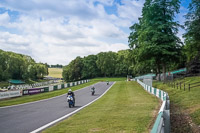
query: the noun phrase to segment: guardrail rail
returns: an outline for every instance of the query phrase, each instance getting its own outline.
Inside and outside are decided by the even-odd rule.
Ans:
[[[156,96],[162,100],[162,105],[159,111],[155,122],[153,127],[151,131],[151,133],[170,133],[170,102],[169,97],[167,92],[166,94],[166,92],[156,88],[149,86],[145,84],[139,80],[136,81],[147,91],[151,94],[155,95]]]

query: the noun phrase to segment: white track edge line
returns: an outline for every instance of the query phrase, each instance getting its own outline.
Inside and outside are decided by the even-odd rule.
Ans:
[[[101,96],[95,99],[89,103],[78,109],[70,113],[55,120],[37,129],[29,133],[36,133],[41,131],[54,124],[66,118],[75,113],[88,106],[94,102],[99,99],[106,94],[106,92],[110,90],[110,88],[117,82],[114,82]]]
[[[37,101],[29,102],[21,104],[14,105],[8,106],[0,107],[0,109],[7,108],[20,106],[24,105],[31,104],[35,103],[49,100],[60,97],[64,95],[66,95],[66,93],[58,96],[57,96],[45,99],[44,99]],[[88,87],[91,86],[90,84],[89,86],[83,87],[85,88],[80,88],[80,89],[73,91],[75,92]],[[94,84],[91,84],[94,85],[98,83],[100,82],[98,82]],[[66,89],[67,89],[67,88],[63,88]],[[69,88],[71,87],[67,87]],[[61,90],[60,88],[59,90]],[[73,86],[72,85],[72,87],[73,87]],[[47,93],[48,93],[48,92],[47,91]],[[40,92],[40,94],[41,94],[41,93]],[[37,95],[37,94],[36,93],[36,95]]]

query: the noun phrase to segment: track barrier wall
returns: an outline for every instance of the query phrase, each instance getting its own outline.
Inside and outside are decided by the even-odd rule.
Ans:
[[[22,94],[21,90],[15,90],[15,91],[1,92],[0,93],[0,99],[2,99],[14,97],[22,96]]]
[[[166,92],[156,88],[149,86],[145,84],[139,80],[136,81],[148,92],[153,95],[154,95],[162,100],[162,105],[159,111],[155,122],[153,127],[151,131],[151,133],[170,133],[170,105],[169,107],[170,103],[169,97],[167,92],[166,94]]]
[[[39,88],[35,88],[20,90],[7,91],[5,92],[0,92],[0,99],[3,99],[8,98],[21,96],[26,95],[31,95],[41,93],[53,91],[60,89],[68,88],[73,86],[78,85],[78,82],[83,83],[83,82],[86,83],[90,81],[91,80],[82,80],[82,81],[67,83],[63,84],[63,83],[56,85],[43,86]]]

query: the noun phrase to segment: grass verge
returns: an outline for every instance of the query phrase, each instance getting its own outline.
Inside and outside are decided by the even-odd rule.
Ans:
[[[181,91],[180,88],[174,88],[166,85],[161,82],[154,82],[153,85],[155,87],[163,90],[167,92],[168,92],[169,96],[170,96],[171,108],[171,120],[172,132],[192,132],[192,129],[195,133],[198,129],[200,133],[200,97],[199,99],[200,93],[200,87],[192,88],[189,92],[187,88],[185,92],[182,87]],[[199,82],[200,82],[200,77],[189,77],[180,80],[176,80],[176,82],[192,83]],[[192,123],[193,121],[194,125],[190,123]]]
[[[14,105],[26,103],[36,101],[50,98],[64,94],[68,92],[68,89],[65,88],[65,89],[58,90],[50,92],[33,95],[30,95],[14,98],[9,99],[1,100],[0,105],[0,107]],[[70,87],[72,90],[77,90],[93,84],[99,82],[97,81],[90,81],[90,82],[79,85],[78,86]]]
[[[150,123],[152,123],[152,120],[155,116],[155,111],[159,106],[159,100],[155,97],[149,94],[142,89],[140,85],[135,82],[128,82],[120,81],[115,84],[102,98],[98,100],[94,103],[67,119],[42,132],[45,132],[43,133],[64,132],[94,132],[106,133],[115,132],[136,132],[140,133],[144,132],[148,132],[148,128],[150,127]]]

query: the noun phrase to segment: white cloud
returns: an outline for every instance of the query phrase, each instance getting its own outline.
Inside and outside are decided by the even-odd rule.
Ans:
[[[11,51],[19,53],[28,54],[26,55],[31,55],[30,53],[30,49],[29,44],[30,44],[29,40],[25,37],[20,35],[12,34],[11,34],[7,32],[0,32],[0,49],[6,50],[7,51]]]
[[[118,13],[121,18],[129,19],[130,20],[136,22],[138,21],[138,17],[140,17],[142,13],[141,12],[144,2],[144,0],[138,0],[140,1],[132,0],[122,0],[122,3],[124,4],[120,5],[118,3]]]
[[[0,14],[0,26],[3,26],[9,23],[10,19],[10,18],[7,12],[6,12],[2,14]]]
[[[20,0],[17,1],[12,0],[8,1],[0,2],[0,5],[8,9],[20,12],[20,14],[15,22],[10,22],[10,17],[8,13],[0,14],[0,23],[2,17],[2,24],[9,29],[15,29],[18,31],[16,34],[7,32],[0,32],[0,49],[13,51],[19,53],[30,55],[38,62],[53,64],[67,64],[77,56],[86,56],[90,54],[95,54],[106,51],[113,51],[117,52],[118,50],[127,49],[128,33],[124,32],[121,27],[127,28],[131,26],[132,21],[137,21],[141,8],[142,2],[139,2],[139,6],[134,0],[129,2],[122,1],[123,5],[117,5],[118,13],[114,14],[107,14],[104,8],[104,5],[111,6],[114,4],[114,0],[94,0],[92,1],[88,0],[82,1],[84,0],[61,0],[57,1],[51,0],[47,1],[37,0],[32,0],[28,1]],[[92,2],[99,1],[99,4],[95,6]],[[135,12],[135,14],[130,12]]]

